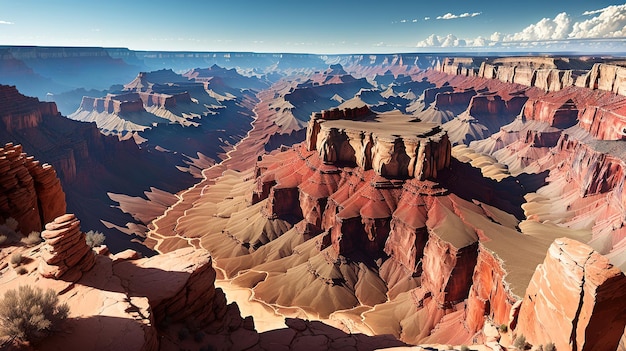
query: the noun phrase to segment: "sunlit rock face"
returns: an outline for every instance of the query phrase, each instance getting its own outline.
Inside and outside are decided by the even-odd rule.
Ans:
[[[591,247],[574,240],[563,238],[555,241],[550,247],[544,261],[535,272],[524,297],[519,311],[517,332],[525,335],[532,344],[554,343],[557,349],[586,350],[615,350],[623,333],[626,322],[626,315],[613,312],[626,310],[626,292],[623,288],[626,281],[624,273],[609,263],[608,259],[596,252]]]
[[[364,170],[373,169],[375,173],[383,177],[400,179],[413,178],[421,179],[436,178],[437,172],[449,164],[450,145],[446,133],[433,123],[418,123],[411,117],[395,112],[375,115],[365,111],[356,113],[346,113],[346,119],[335,120],[332,114],[313,114],[309,124],[306,143],[308,150],[317,150],[323,162],[329,164],[355,165]]]
[[[18,221],[18,230],[27,235],[32,231],[41,231],[44,224],[64,213],[66,209],[65,194],[58,179],[54,168],[46,163],[41,166],[40,162],[22,152],[22,145],[7,144],[0,148],[0,216],[5,219],[11,217]]]

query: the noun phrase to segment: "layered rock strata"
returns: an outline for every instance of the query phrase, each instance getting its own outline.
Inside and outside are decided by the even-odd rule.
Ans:
[[[4,218],[13,217],[19,224],[18,230],[26,235],[32,231],[41,231],[43,223],[47,223],[66,211],[65,196],[59,180],[53,167],[47,164],[41,165],[38,161],[22,152],[22,146],[9,143],[0,148],[0,216]]]
[[[592,248],[577,241],[565,238],[555,240],[550,247],[544,262],[538,266],[523,299],[517,320],[516,333],[525,335],[528,341],[533,344],[545,344],[552,341],[558,350],[615,350],[623,334],[626,323],[626,314],[614,311],[626,311],[626,278],[623,272],[609,263],[608,259],[596,252]]]
[[[95,263],[95,254],[85,241],[85,234],[80,231],[80,221],[72,214],[65,214],[46,224],[45,229],[41,234],[45,242],[41,250],[39,268],[39,272],[44,278],[62,279],[66,281],[76,281],[80,279],[83,273],[91,269]]]
[[[5,130],[10,133],[28,128],[37,127],[43,121],[43,116],[50,115],[55,115],[59,113],[55,104],[50,102],[41,102],[35,98],[26,97],[19,93],[17,89],[13,86],[0,86],[0,106],[2,110],[1,120]]]
[[[449,165],[450,146],[446,135],[436,124],[415,122],[412,117],[393,112],[363,117],[352,117],[348,111],[345,116],[349,119],[333,120],[331,114],[313,114],[309,122],[306,143],[308,150],[317,150],[322,161],[329,164],[339,163],[349,165],[354,165],[363,170],[373,169],[376,174],[389,178],[413,178],[424,179],[436,177],[437,172]],[[380,122],[377,128],[372,128],[372,123]]]
[[[79,110],[91,112],[117,114],[121,114],[141,112],[145,111],[144,107],[175,108],[178,104],[187,103],[192,103],[190,96],[187,92],[175,94],[164,94],[144,92],[139,92],[135,93],[129,93],[116,95],[110,94],[103,98],[83,97]]]

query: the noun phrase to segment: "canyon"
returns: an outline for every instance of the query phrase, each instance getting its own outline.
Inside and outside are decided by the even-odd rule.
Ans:
[[[23,96],[14,87],[0,86],[1,142],[0,217],[17,219],[22,233],[42,230],[42,245],[3,245],[0,249],[2,263],[17,251],[28,258],[24,276],[5,264],[0,279],[3,289],[29,283],[52,287],[72,307],[67,329],[85,331],[97,324],[105,327],[94,337],[53,335],[45,345],[52,350],[67,344],[107,350],[121,345],[106,335],[127,335],[126,349],[200,348],[202,343],[218,349],[306,349],[312,345],[332,349],[371,349],[417,345],[425,349],[444,349],[453,344],[484,350],[506,350],[521,335],[534,348],[552,343],[559,350],[623,350],[626,345],[626,265],[624,215],[626,70],[619,59],[584,57],[447,57],[432,55],[345,55],[325,61],[314,56],[283,58],[274,73],[246,74],[246,64],[234,69],[206,65],[179,73],[166,69],[142,72],[98,96],[85,96],[68,120],[50,103]],[[108,247],[88,248],[80,226],[105,231]],[[108,50],[106,55],[129,64],[128,52]],[[199,343],[179,337],[190,331],[204,335]],[[261,56],[256,65],[267,65],[270,59]],[[252,66],[252,59],[243,56],[237,59]]]

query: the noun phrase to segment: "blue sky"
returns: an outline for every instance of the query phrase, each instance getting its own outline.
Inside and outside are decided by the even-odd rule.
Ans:
[[[0,0],[0,45],[29,45],[126,47],[137,50],[294,52],[321,53],[372,53],[453,50],[505,50],[513,46],[542,45],[558,45],[575,38],[611,38],[610,42],[600,43],[626,52],[626,42],[619,38],[626,38],[626,3],[610,1],[471,1],[363,0],[359,1],[331,0],[307,1],[282,0],[250,1],[232,0],[228,1],[154,0],[150,1],[114,0],[99,3],[71,0]]]

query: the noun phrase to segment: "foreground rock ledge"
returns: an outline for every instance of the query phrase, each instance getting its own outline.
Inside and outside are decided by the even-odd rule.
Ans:
[[[626,278],[620,270],[609,263],[608,259],[596,252],[591,247],[571,239],[559,238],[550,247],[544,263],[537,267],[523,300],[519,314],[516,332],[524,335],[531,344],[535,345],[553,342],[558,350],[615,350],[623,334],[626,323]]]

